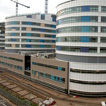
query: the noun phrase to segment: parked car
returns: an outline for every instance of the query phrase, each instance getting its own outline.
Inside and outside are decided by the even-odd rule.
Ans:
[[[53,100],[55,99],[50,98],[44,101],[39,103],[38,106],[54,106],[55,103],[56,105],[56,101]]]
[[[106,103],[103,101],[101,101],[102,106],[106,106]]]

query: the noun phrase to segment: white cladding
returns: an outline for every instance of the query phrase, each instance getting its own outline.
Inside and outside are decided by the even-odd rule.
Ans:
[[[91,57],[91,58],[100,57],[106,57],[106,53],[104,53],[100,52],[100,48],[102,47],[106,48],[106,42],[104,43],[100,41],[101,37],[106,37],[106,31],[105,33],[101,33],[101,27],[106,27],[106,22],[101,22],[101,17],[106,17],[106,12],[101,12],[101,8],[102,6],[106,6],[106,0],[72,0],[74,1],[69,1],[62,3],[57,6],[57,21],[73,17],[91,16],[96,16],[98,17],[98,21],[96,22],[68,22],[62,24],[58,24],[56,28],[57,28],[57,30],[62,28],[80,26],[97,26],[98,30],[98,31],[94,33],[94,32],[71,32],[64,33],[66,32],[58,33],[57,33],[56,37],[82,37],[80,36],[87,37],[97,37],[97,42],[70,42],[63,42],[65,41],[56,42],[56,46],[75,47],[93,47],[97,48],[97,52],[92,53],[90,52],[77,52],[65,50],[58,50],[57,48],[56,53],[58,54],[69,57],[69,58],[73,56]],[[90,92],[96,93],[101,92],[106,92],[106,83],[104,84],[101,83],[106,82],[106,73],[96,73],[83,73],[70,71],[70,69],[74,69],[88,71],[97,71],[99,70],[104,71],[102,70],[106,71],[106,63],[102,63],[97,62],[93,63],[83,62],[75,62],[70,59],[69,64],[69,90],[73,91]],[[83,12],[82,11],[78,12],[68,13],[60,15],[58,15],[58,13],[60,14],[65,9],[73,7],[77,7],[79,6],[98,6],[98,11],[96,12],[87,11]],[[77,81],[75,80],[80,81],[78,82],[72,82],[70,81],[71,79]],[[87,84],[90,82],[90,83],[94,82],[98,84]],[[88,83],[83,83],[83,81],[88,82]],[[81,84],[80,82],[81,80],[82,82]],[[99,85],[98,83],[99,81]],[[58,60],[58,57],[57,58]]]
[[[8,28],[12,28],[17,27],[20,29],[18,30],[6,30],[6,35],[13,33],[17,33],[20,35],[18,36],[8,36],[4,37],[6,38],[6,45],[13,45],[12,47],[8,47],[6,46],[5,49],[10,50],[8,49],[12,50],[11,49],[15,50],[16,49],[23,50],[27,49],[28,50],[55,50],[55,42],[51,42],[56,40],[56,38],[54,37],[52,37],[52,35],[54,36],[56,35],[56,31],[55,33],[53,32],[47,32],[43,31],[45,32],[39,31],[32,31],[31,28],[40,29],[50,30],[53,31],[51,30],[55,31],[57,29],[53,27],[46,27],[45,24],[49,25],[53,26],[52,25],[56,26],[56,22],[53,21],[53,19],[52,14],[42,14],[44,15],[44,19],[41,19],[41,15],[43,15],[39,13],[37,14],[25,15],[21,16],[20,14],[20,16],[10,17],[6,18],[6,23],[12,22],[19,22],[19,24],[7,24],[9,25],[6,24],[6,29]],[[35,47],[31,48],[30,47],[28,48],[22,47],[22,44],[35,45],[35,46],[40,45],[38,46],[43,45],[45,45],[43,46],[47,45],[45,48],[36,47],[34,48]],[[36,36],[22,36],[23,33],[25,33],[38,34],[39,36],[39,37],[35,35]],[[41,25],[34,25],[22,24],[22,22],[29,22],[34,23],[38,23]],[[42,39],[46,41],[46,40],[49,42],[35,42],[34,40],[42,40]],[[33,42],[32,41],[30,42],[24,42],[21,40],[26,39],[33,40]],[[8,41],[8,39],[17,39],[19,40],[15,42],[11,41]],[[20,47],[15,47],[13,44],[18,44],[19,46]],[[26,30],[22,30],[23,27],[27,29]],[[26,16],[31,16],[31,18],[29,18]],[[47,35],[49,37],[44,37]],[[46,47],[48,46],[50,46],[50,47]]]

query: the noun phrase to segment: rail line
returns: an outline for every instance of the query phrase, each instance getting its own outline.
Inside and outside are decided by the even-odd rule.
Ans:
[[[43,86],[38,85],[40,84],[35,84],[35,83],[30,81],[30,80],[22,78],[22,77],[14,75],[15,74],[11,74],[7,72],[2,72],[4,73],[0,74],[0,77],[3,79],[7,80],[9,82],[10,80],[10,82],[15,84],[26,90],[31,93],[34,94],[40,98],[45,99],[49,98],[50,97],[56,100],[68,102],[71,103],[69,102],[75,103],[82,104],[86,103],[82,101],[78,101],[75,99],[76,100],[72,99],[73,100],[67,99],[71,97],[65,95],[63,96],[67,96],[63,98],[58,97],[62,94],[58,92],[56,92],[56,95],[52,94],[54,92],[50,93],[49,92],[53,91],[49,89],[47,90],[49,91],[46,91],[42,89],[39,88],[39,86],[43,88]],[[96,103],[92,103],[90,104],[94,104]],[[98,104],[97,102],[96,104]]]
[[[37,89],[34,89],[34,87],[28,84],[22,82],[18,80],[8,76],[4,75],[3,75],[0,77],[6,80],[7,78],[7,82],[9,79],[9,82],[13,83],[28,91],[33,94],[34,94],[38,97],[43,98],[41,99],[45,99],[50,96],[44,92]],[[43,95],[45,95],[46,96],[41,96]],[[42,95],[41,95],[41,94],[42,94]]]
[[[33,84],[32,84],[33,82],[31,82],[25,79],[22,78],[19,78],[13,75],[11,75],[8,73],[7,72],[3,72],[1,78],[9,80],[11,82],[23,88],[23,89],[26,89],[27,91],[30,91],[30,93],[35,94],[36,96],[40,97],[40,98],[47,99],[48,97],[51,97],[55,99],[58,99],[58,100],[63,100],[63,99],[60,98],[51,94],[52,94],[42,89],[39,89],[36,86],[33,86]],[[35,82],[34,85],[36,85]],[[38,84],[37,86],[39,86]],[[29,83],[31,83],[29,84]],[[43,96],[42,95],[43,95]],[[65,100],[65,99],[64,100]]]

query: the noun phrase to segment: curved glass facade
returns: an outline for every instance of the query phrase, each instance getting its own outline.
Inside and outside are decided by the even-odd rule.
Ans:
[[[9,36],[20,36],[20,33],[7,33],[4,35]]]
[[[61,51],[74,52],[84,52],[93,53],[97,53],[97,48],[95,47],[81,47],[75,46],[77,47],[71,46],[73,47],[69,46],[57,46],[57,50]]]
[[[20,21],[9,21],[11,22],[6,22],[6,25],[19,25],[20,23]]]
[[[64,37],[57,37],[57,42],[93,42],[94,43],[98,41],[97,37],[93,37],[85,36],[74,36],[66,37],[68,36]]]
[[[57,33],[65,33],[78,32],[98,32],[98,27],[96,26],[74,26],[70,27],[66,27],[60,28],[57,29]],[[105,27],[104,29],[106,29]]]
[[[17,31],[15,30],[19,31],[21,29],[18,27],[8,27],[7,26],[6,31]]]
[[[63,24],[71,23],[80,22],[98,22],[98,16],[79,16],[77,17],[70,17],[61,19],[57,21],[57,23],[58,25]],[[103,19],[102,18],[102,20],[103,20]]]
[[[7,52],[13,52],[11,51],[18,53],[16,52],[31,50],[29,51],[34,51],[34,49],[35,49],[39,51],[50,51],[54,52],[55,50],[56,34],[56,15],[50,14],[32,14],[30,15],[19,15],[18,17],[16,16],[6,18],[6,37],[5,35],[6,42],[6,46],[5,48]]]
[[[78,6],[76,7],[66,8],[62,10],[57,12],[57,16],[64,15],[72,13],[85,12],[98,12],[98,6]]]
[[[55,43],[55,40],[50,40],[40,39],[42,40],[36,39],[21,39],[22,42],[32,42],[39,43],[37,42],[42,43]]]
[[[99,97],[105,95],[106,97],[106,80],[105,76],[106,72],[106,35],[105,37],[106,29],[106,11],[105,0],[99,1],[101,0],[69,0],[71,1],[64,2],[57,6],[57,29],[56,52],[56,58],[60,60],[67,61],[69,62],[69,86],[70,94],[88,96],[95,96]]]

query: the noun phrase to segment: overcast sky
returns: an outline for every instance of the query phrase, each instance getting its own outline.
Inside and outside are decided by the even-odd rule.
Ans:
[[[44,13],[44,10],[45,0],[18,0],[19,1],[17,2],[19,2],[26,5],[30,6],[30,8],[29,9],[22,6],[19,6],[18,9],[18,14],[34,13],[38,12],[43,13]],[[5,17],[9,16],[17,14],[16,13],[16,4],[10,0],[0,0],[0,22],[5,21]],[[48,13],[56,13],[56,6],[61,3],[69,0],[48,0],[49,5],[48,6]],[[13,1],[17,1],[15,0]]]

